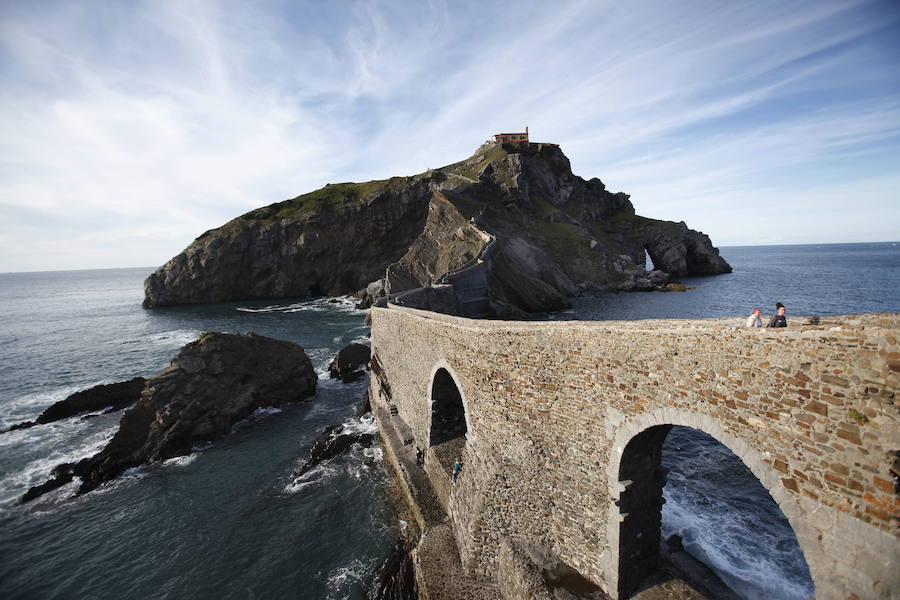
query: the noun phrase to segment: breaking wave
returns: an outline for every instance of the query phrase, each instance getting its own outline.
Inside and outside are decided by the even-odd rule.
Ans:
[[[803,600],[813,595],[813,584],[802,552],[790,525],[768,492],[737,456],[713,438],[700,431],[676,426],[670,433],[664,446],[663,465],[670,470],[664,492],[666,502],[663,506],[662,537],[666,539],[673,534],[681,535],[685,549],[696,558],[714,570],[729,587],[748,600],[764,600],[775,598],[790,600]]]
[[[287,304],[274,304],[262,307],[237,307],[236,310],[247,313],[293,313],[297,312],[356,311],[356,305],[359,301],[354,298],[349,296],[342,296],[338,297],[330,297],[320,298]]]

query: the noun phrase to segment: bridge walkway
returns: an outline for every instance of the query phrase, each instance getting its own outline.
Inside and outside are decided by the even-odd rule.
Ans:
[[[441,524],[447,520],[447,516],[434,491],[423,468],[415,464],[415,449],[394,425],[396,421],[384,407],[373,407],[385,451],[388,455],[389,463],[402,481],[404,490],[419,526],[422,531]]]
[[[422,533],[413,554],[416,565],[417,582],[420,598],[427,600],[496,600],[502,596],[494,583],[470,578],[465,575],[459,555],[453,530],[446,513],[438,499],[423,468],[415,464],[415,448],[408,437],[402,434],[402,420],[393,418],[389,410],[382,406],[373,405],[386,461],[394,471]]]

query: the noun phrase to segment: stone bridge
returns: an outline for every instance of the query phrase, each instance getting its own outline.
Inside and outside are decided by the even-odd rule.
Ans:
[[[737,455],[767,489],[792,526],[809,567],[819,600],[900,597],[900,499],[896,475],[900,462],[900,397],[900,314],[824,317],[814,325],[793,317],[789,329],[744,329],[742,319],[654,320],[627,322],[521,322],[473,320],[393,306],[372,309],[373,374],[369,389],[389,464],[398,471],[424,531],[419,550],[428,542],[429,529],[444,527],[458,563],[419,577],[428,598],[479,597],[475,594],[426,592],[436,579],[459,571],[489,598],[551,598],[554,583],[548,565],[563,566],[613,598],[629,598],[655,568],[660,550],[660,511],[665,475],[659,464],[662,443],[672,424],[696,428],[714,437]],[[457,459],[465,465],[456,484],[450,484],[449,471]],[[425,468],[411,466],[416,446],[425,450]],[[429,508],[424,496],[432,494],[438,506]]]

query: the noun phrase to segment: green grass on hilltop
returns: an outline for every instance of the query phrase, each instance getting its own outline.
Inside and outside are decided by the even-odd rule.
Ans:
[[[356,203],[377,192],[399,190],[412,182],[416,177],[393,177],[385,180],[376,180],[365,182],[350,182],[326,185],[319,189],[290,199],[253,210],[230,221],[216,231],[224,233],[231,233],[239,231],[254,223],[268,223],[288,219],[302,218],[317,212],[334,210],[342,206]]]
[[[477,153],[472,157],[461,162],[450,165],[445,168],[450,172],[472,179],[478,179],[479,175],[486,165],[506,158],[510,154],[498,144],[481,154]]]

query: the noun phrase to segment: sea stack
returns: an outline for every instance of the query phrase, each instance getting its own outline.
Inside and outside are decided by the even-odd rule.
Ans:
[[[204,333],[198,340],[183,347],[168,367],[148,381],[137,404],[125,412],[118,431],[104,449],[92,457],[77,463],[74,472],[83,480],[79,493],[87,492],[131,467],[155,462],[190,453],[192,446],[198,442],[215,440],[228,433],[233,424],[247,417],[260,406],[276,406],[299,401],[315,393],[317,378],[309,359],[301,347],[292,343],[253,334]]]

